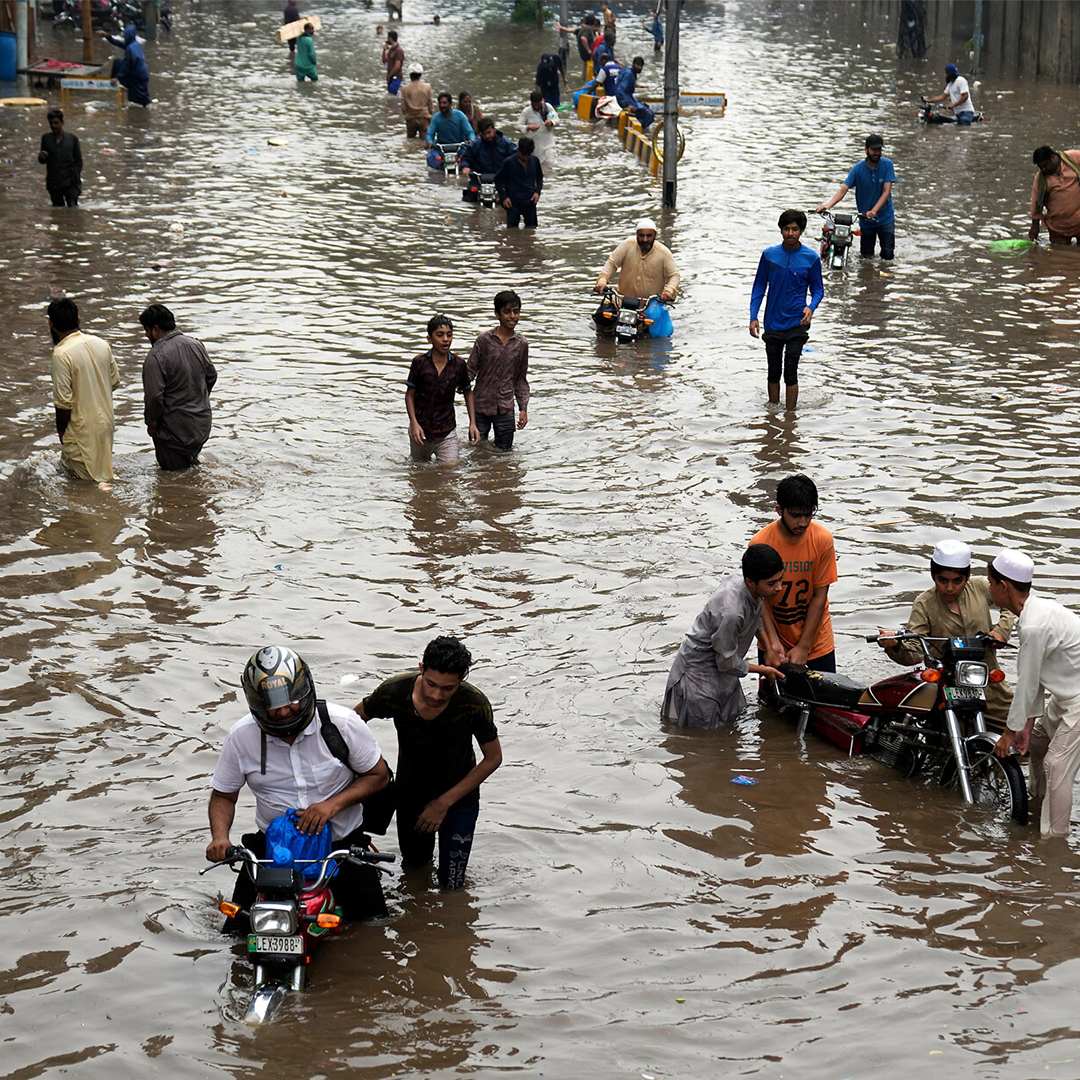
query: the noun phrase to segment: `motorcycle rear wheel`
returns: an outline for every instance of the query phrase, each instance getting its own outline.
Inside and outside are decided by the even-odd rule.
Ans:
[[[990,735],[982,735],[965,740],[965,746],[970,760],[976,761],[969,774],[975,804],[990,810],[1000,817],[1010,819],[1020,825],[1028,824],[1028,795],[1024,775],[1019,763],[1014,757],[1000,758],[994,755],[993,750],[996,740]],[[947,768],[951,773],[951,779],[955,784],[955,763],[951,762]]]

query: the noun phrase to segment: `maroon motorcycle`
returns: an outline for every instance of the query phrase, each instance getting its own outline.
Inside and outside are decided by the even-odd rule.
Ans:
[[[987,644],[1000,648],[1005,646],[982,633],[974,637],[931,638],[904,631],[888,635],[900,642],[917,642],[922,649],[924,665],[867,686],[838,675],[819,673],[798,665],[783,665],[784,681],[777,681],[773,700],[783,712],[797,712],[800,737],[808,727],[853,755],[865,753],[910,777],[919,774],[930,777],[942,788],[958,790],[966,803],[985,807],[1004,818],[1026,825],[1028,818],[1028,796],[1023,772],[1016,757],[999,758],[992,753],[997,736],[987,731],[984,718],[986,684],[1004,680],[1004,673],[986,664]],[[930,643],[939,644],[940,660],[931,652]],[[877,634],[865,638],[869,643],[880,640]]]

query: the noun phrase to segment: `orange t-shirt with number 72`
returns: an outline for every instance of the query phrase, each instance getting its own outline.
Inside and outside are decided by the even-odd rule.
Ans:
[[[795,543],[783,538],[778,520],[756,533],[749,543],[767,543],[779,553],[784,563],[783,588],[776,598],[767,601],[779,636],[785,647],[790,649],[799,643],[809,604],[816,591],[838,581],[833,538],[829,530],[812,521],[803,536]],[[828,602],[825,609],[807,658],[812,660],[835,650]]]

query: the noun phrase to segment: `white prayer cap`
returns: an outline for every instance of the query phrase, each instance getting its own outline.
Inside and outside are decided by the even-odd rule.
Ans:
[[[941,567],[959,570],[969,570],[971,563],[971,551],[968,545],[958,540],[946,539],[935,544],[932,556],[932,561]]]
[[[636,224],[636,231],[646,230],[650,230],[654,232],[659,232],[658,228],[655,222],[650,218],[643,218]]]
[[[1002,550],[994,559],[991,565],[998,574],[1013,581],[1023,583],[1030,583],[1033,578],[1035,565],[1032,559],[1024,553],[1016,550]]]
[[[423,65],[417,62],[412,64],[409,69],[409,74],[423,74]]]

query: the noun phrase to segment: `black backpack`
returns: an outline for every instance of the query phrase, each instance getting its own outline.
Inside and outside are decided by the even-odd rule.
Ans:
[[[390,769],[390,780],[387,786],[372,796],[362,800],[363,814],[362,828],[369,833],[385,835],[396,808],[396,782],[393,773]],[[333,756],[351,769],[347,745],[340,731],[332,721],[325,700],[319,699],[316,704],[320,720],[320,731],[327,748]]]

